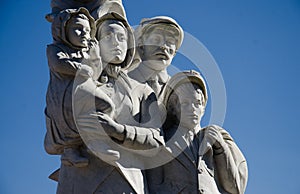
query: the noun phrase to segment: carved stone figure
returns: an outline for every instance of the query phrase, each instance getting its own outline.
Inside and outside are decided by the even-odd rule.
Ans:
[[[125,11],[122,2],[122,0],[51,0],[51,3],[52,13],[46,15],[46,19],[50,22],[52,22],[57,14],[61,11],[67,9],[77,9],[81,7],[83,7],[87,9],[94,18],[96,20],[98,19],[107,13],[111,12],[115,12],[126,18]]]
[[[136,40],[137,44],[137,48],[138,54],[141,60],[140,64],[134,69],[128,73],[130,77],[142,83],[147,83],[155,92],[159,96],[164,86],[170,78],[168,74],[166,69],[170,64],[177,51],[180,47],[182,43],[184,34],[182,29],[177,22],[173,19],[169,17],[165,16],[160,16],[156,17],[143,19],[135,31]]]
[[[57,193],[142,193],[147,192],[147,186],[144,182],[144,178],[140,168],[142,166],[138,166],[140,157],[151,157],[159,151],[158,147],[165,144],[159,128],[160,123],[153,114],[158,111],[158,107],[155,94],[149,86],[140,83],[128,77],[125,70],[131,64],[135,49],[133,34],[126,20],[116,13],[111,13],[104,16],[97,21],[97,39],[99,40],[100,52],[104,69],[99,80],[100,84],[98,88],[111,98],[115,108],[114,112],[111,117],[100,112],[95,115],[79,115],[76,119],[80,120],[80,125],[86,127],[78,129],[87,147],[83,148],[83,154],[89,161],[88,166],[81,168],[74,166],[69,166],[62,164],[59,174],[59,181]],[[98,139],[103,140],[103,133],[96,132],[103,129],[110,139],[109,145],[113,155],[117,157],[108,162],[104,155],[98,154],[97,145],[94,144]],[[96,118],[99,122],[94,122]]]
[[[203,128],[200,127],[200,121],[205,109],[207,98],[207,93],[204,81],[198,73],[192,71],[179,73],[173,76],[166,87],[164,95],[164,99],[168,112],[167,122],[164,127],[166,146],[170,148],[174,159],[162,166],[155,169],[151,169],[147,171],[147,177],[150,193],[209,193],[213,194],[220,193],[244,193],[247,181],[247,167],[245,158],[227,131],[218,126],[210,126]]]
[[[175,20],[165,15],[142,20],[134,34],[126,19],[126,15],[121,0],[51,0],[52,12],[45,17],[52,25],[53,43],[47,46],[47,55],[50,72],[50,79],[47,92],[47,106],[45,110],[47,132],[44,141],[45,150],[50,154],[61,155],[61,166],[49,178],[58,181],[57,194],[106,193],[214,193],[244,193],[247,181],[248,172],[245,158],[227,131],[221,127],[213,125],[202,128],[200,124],[208,98],[206,85],[199,73],[192,71],[181,72],[171,78],[166,70],[183,41],[184,32]]]
[[[94,21],[86,9],[81,8],[77,10],[73,9],[65,10],[58,15],[52,25],[53,44],[48,45],[47,50],[48,63],[50,71],[50,80],[47,92],[47,107],[45,111],[47,126],[47,131],[45,139],[45,149],[50,154],[62,154],[61,161],[66,165],[74,165],[78,167],[87,166],[88,160],[80,154],[80,148],[83,144],[74,122],[72,107],[72,89],[75,75],[78,72],[80,76],[86,79],[90,77],[92,78],[99,77],[102,69],[101,64],[97,42],[95,39],[95,26]]]

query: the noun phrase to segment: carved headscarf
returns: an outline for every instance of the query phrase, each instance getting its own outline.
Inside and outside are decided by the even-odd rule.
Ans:
[[[105,21],[111,20],[115,20],[122,23],[121,24],[126,28],[128,38],[127,40],[128,48],[127,53],[125,59],[121,64],[122,69],[124,70],[128,68],[131,64],[135,53],[135,42],[134,35],[132,29],[128,23],[126,19],[117,13],[113,12],[106,14],[96,21],[96,29],[97,27],[96,37],[97,39],[99,37],[98,33],[100,33],[100,29]],[[98,40],[99,42],[101,41],[99,40]]]
[[[67,31],[67,26],[68,22],[72,17],[76,15],[83,14],[87,17],[90,24],[91,32],[91,39],[94,39],[96,31],[95,22],[93,18],[89,13],[87,9],[80,7],[82,8],[76,9],[67,9],[60,12],[55,18],[53,22],[51,27],[52,29],[52,33],[53,39],[55,43],[62,43],[70,47],[74,48],[74,44],[73,46],[68,39],[66,29]]]

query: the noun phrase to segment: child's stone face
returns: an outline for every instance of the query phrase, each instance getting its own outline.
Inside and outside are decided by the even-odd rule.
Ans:
[[[89,22],[87,19],[85,19],[78,17],[74,17],[70,19],[70,20],[67,27],[67,37],[71,44],[77,47],[81,47],[83,48],[88,47],[88,43],[91,38],[90,34],[91,30]]]
[[[176,87],[176,92],[178,96],[178,105],[175,110],[176,110],[177,116],[181,115],[180,116],[180,125],[190,128],[194,128],[196,126],[200,124],[200,121],[204,111],[204,109],[201,95],[191,84],[187,83],[188,84],[183,84],[177,88]]]
[[[128,45],[127,44],[127,33],[125,29],[120,25],[116,23],[107,24],[103,23],[102,28],[100,30],[99,36],[100,35],[99,39],[100,49],[100,54],[104,62],[112,64],[118,64],[122,63],[125,59],[127,52]]]

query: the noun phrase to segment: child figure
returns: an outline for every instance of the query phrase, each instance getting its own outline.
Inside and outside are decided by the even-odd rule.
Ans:
[[[47,46],[47,51],[48,63],[50,71],[50,80],[47,92],[47,107],[45,111],[47,126],[47,131],[44,144],[46,151],[50,154],[61,154],[61,160],[64,165],[73,165],[77,167],[85,167],[88,163],[88,159],[81,154],[80,149],[83,145],[83,143],[76,126],[73,116],[73,100],[72,93],[75,77],[85,80],[91,80],[96,88],[96,81],[99,77],[102,71],[102,66],[99,54],[99,47],[95,38],[95,24],[93,19],[85,8],[70,9],[60,12],[52,23],[52,32],[54,43]],[[99,93],[102,106],[103,110],[111,110],[112,106],[108,97]]]

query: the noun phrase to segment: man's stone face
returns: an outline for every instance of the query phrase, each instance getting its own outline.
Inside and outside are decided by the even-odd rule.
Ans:
[[[164,69],[171,64],[171,62],[175,54],[176,48],[176,37],[174,34],[174,32],[170,26],[161,24],[159,25],[155,24],[151,29],[153,30],[148,30],[143,36],[143,52],[142,59],[149,67],[150,68],[156,70],[162,70]]]
[[[176,105],[175,110],[175,111],[178,118],[180,118],[180,125],[184,126],[188,128],[193,128],[198,125],[200,124],[200,122],[201,118],[204,113],[204,99],[203,95],[200,91],[200,89],[198,86],[191,83],[186,83],[181,85],[175,90],[175,91],[178,97],[177,107]]]

